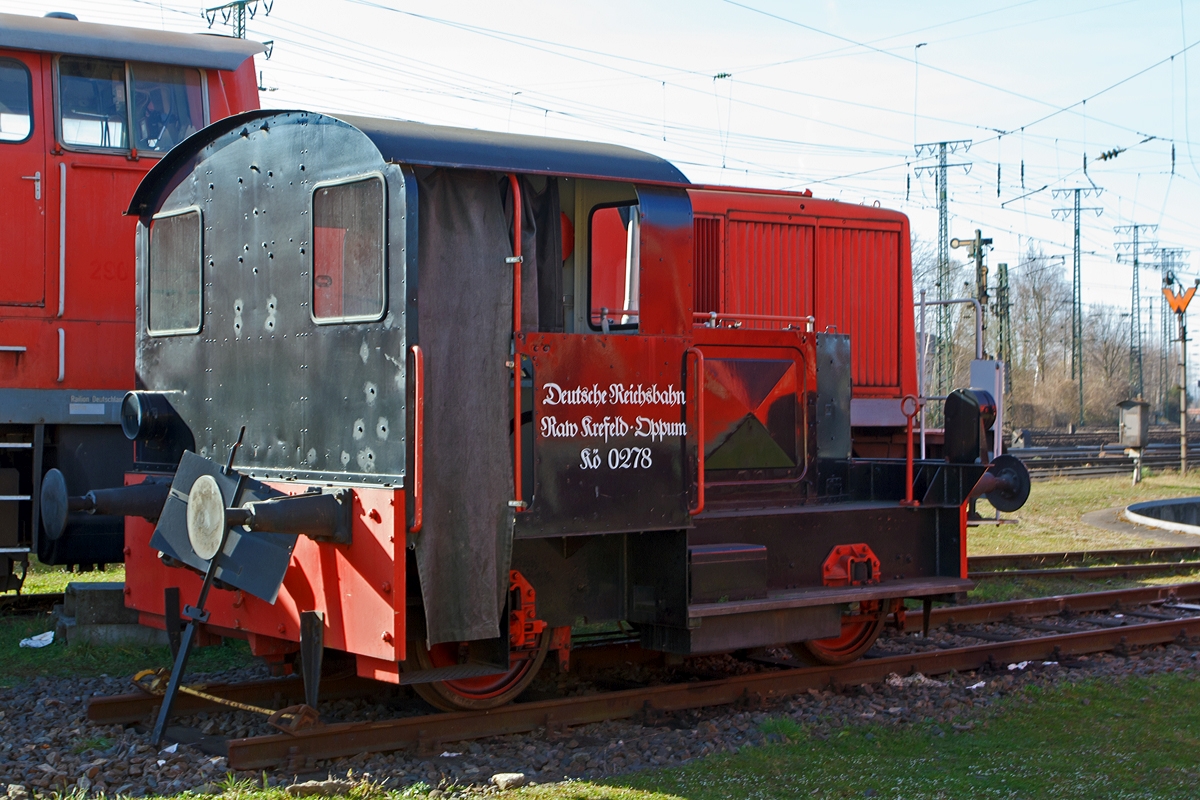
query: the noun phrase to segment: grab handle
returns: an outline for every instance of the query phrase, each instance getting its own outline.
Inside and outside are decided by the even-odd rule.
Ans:
[[[701,351],[695,347],[689,347],[685,353],[685,357],[694,356],[696,366],[695,370],[696,378],[696,414],[697,422],[696,426],[698,443],[697,450],[697,505],[693,508],[689,508],[689,514],[694,516],[703,512],[705,505],[705,451],[704,408],[704,357]]]
[[[414,452],[413,477],[411,499],[413,506],[413,521],[409,529],[409,533],[419,533],[423,525],[423,477],[425,376],[423,350],[417,344],[410,347],[413,356],[414,404],[413,428]]]

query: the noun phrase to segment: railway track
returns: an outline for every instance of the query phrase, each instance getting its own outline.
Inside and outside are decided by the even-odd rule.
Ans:
[[[47,593],[0,595],[0,613],[11,614],[28,614],[49,612],[53,610],[54,605],[63,603],[63,593]]]
[[[738,676],[635,688],[510,705],[488,711],[428,714],[385,721],[330,723],[296,733],[229,739],[208,736],[201,745],[225,754],[232,769],[286,768],[293,771],[308,768],[318,759],[411,748],[430,753],[451,742],[545,729],[553,730],[603,721],[744,702],[763,703],[810,689],[881,681],[892,673],[907,674],[918,671],[928,675],[979,669],[1001,663],[1044,660],[1059,661],[1084,654],[1181,642],[1189,645],[1200,636],[1200,582],[1167,587],[1153,587],[934,609],[929,624],[951,629],[957,640],[976,640],[984,643],[932,648],[871,658],[838,667],[789,667],[772,660],[775,668]],[[88,707],[88,719],[101,724],[131,723],[147,718],[159,699],[143,693],[92,699]],[[208,694],[251,703],[286,703],[304,693],[297,679],[207,687]],[[200,698],[182,696],[175,710],[180,715],[221,708]],[[365,691],[353,678],[323,683],[325,696]],[[167,730],[188,741],[204,739],[179,728]],[[906,631],[922,626],[920,615],[910,615],[905,622]],[[991,624],[1009,629],[999,633],[973,627]],[[1057,624],[1041,621],[1054,616],[1062,618]]]
[[[986,556],[973,556],[968,559],[968,576],[973,580],[1032,577],[1041,578],[1065,577],[1097,579],[1200,570],[1200,547],[1172,547],[1043,553],[1009,554]]]
[[[1121,474],[1132,474],[1135,459],[1125,454],[1124,448],[1118,445],[1109,444],[1100,446],[1065,446],[1014,448],[1006,452],[1021,460],[1028,469],[1032,480],[1044,480],[1056,477],[1092,477]],[[1152,444],[1146,448],[1142,458],[1142,466],[1154,469],[1178,469],[1180,464],[1179,443],[1170,444]],[[1200,457],[1200,444],[1189,443],[1188,452],[1189,462]]]
[[[1012,569],[1035,569],[1049,565],[1060,566],[1080,566],[1116,562],[1130,564],[1153,561],[1183,561],[1200,560],[1200,546],[1166,546],[1149,548],[1127,548],[1089,551],[1069,551],[971,556],[968,560],[968,570],[973,571]]]

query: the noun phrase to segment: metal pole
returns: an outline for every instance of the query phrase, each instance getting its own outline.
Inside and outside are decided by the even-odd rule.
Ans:
[[[944,300],[926,301],[924,305],[931,306],[946,307],[951,305],[962,304],[971,304],[974,308],[975,312],[976,330],[976,352],[975,359],[983,359],[983,311],[982,306],[979,300],[974,298],[963,298]]]
[[[937,300],[941,303],[949,299],[949,277],[950,269],[949,260],[947,192],[947,142],[941,142],[938,146],[938,164],[937,183],[938,205],[938,259]],[[953,333],[949,309],[943,306],[939,308],[937,328],[937,354],[935,364],[937,378],[934,386],[936,394],[947,394],[953,378]]]
[[[1181,459],[1180,476],[1187,475],[1187,447],[1188,443],[1187,430],[1187,391],[1188,387],[1187,380],[1187,358],[1186,345],[1187,341],[1185,312],[1178,313],[1181,352],[1180,363],[1181,387],[1180,407]]]
[[[1074,233],[1073,256],[1072,340],[1072,378],[1077,379],[1079,422],[1081,428],[1084,424],[1084,396],[1083,361],[1081,281],[1080,214],[1080,189],[1076,188],[1074,192]]]
[[[926,419],[925,415],[926,385],[926,359],[927,343],[926,320],[926,290],[920,290],[920,342],[921,350],[919,360],[918,393],[920,400],[920,460],[926,460]]]
[[[1140,226],[1133,225],[1133,252],[1132,295],[1130,341],[1130,380],[1135,396],[1141,400],[1144,391],[1143,374],[1142,347],[1140,320],[1139,231]]]

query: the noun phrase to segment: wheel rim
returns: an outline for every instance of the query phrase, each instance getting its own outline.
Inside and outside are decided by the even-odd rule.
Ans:
[[[881,633],[886,618],[883,612],[883,604],[877,600],[859,603],[858,613],[843,617],[842,631],[838,636],[802,642],[792,648],[796,655],[819,664],[841,664],[856,660],[869,650]]]
[[[433,706],[443,710],[477,710],[497,707],[506,704],[522,693],[535,678],[548,652],[551,632],[547,629],[541,636],[537,646],[523,652],[507,672],[468,678],[412,684],[414,691]],[[429,648],[422,643],[410,642],[411,656],[406,665],[415,661],[412,670],[425,670],[453,666],[460,663],[458,643],[442,643]]]

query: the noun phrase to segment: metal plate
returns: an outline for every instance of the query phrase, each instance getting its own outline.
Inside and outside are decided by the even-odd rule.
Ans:
[[[194,482],[189,494],[187,509],[187,527],[188,539],[196,555],[205,560],[210,560],[218,553],[225,530],[225,507],[220,488],[214,479],[208,475],[202,475]]]
[[[151,547],[202,572],[207,569],[209,561],[195,551],[188,535],[188,498],[192,487],[201,476],[208,476],[218,485],[225,508],[284,494],[259,482],[237,474],[225,475],[216,462],[186,451],[172,482],[172,489],[150,542]],[[296,536],[246,530],[237,526],[230,530],[215,577],[219,580],[274,604],[296,543]]]
[[[57,468],[52,468],[43,477],[41,496],[41,519],[47,537],[52,540],[57,540],[62,534],[66,526],[68,510],[68,499],[66,483],[63,474]]]
[[[690,456],[686,469],[684,455],[695,417],[691,402],[695,381],[684,377],[685,339],[672,337],[523,334],[522,349],[533,363],[535,483],[529,512],[517,515],[517,536],[615,532],[675,528],[689,525],[686,504],[695,475],[695,455]]]
[[[408,240],[408,182],[400,167],[385,164],[370,139],[348,125],[320,115],[281,114],[218,137],[199,162],[185,166],[175,177],[181,180],[162,204],[161,214],[195,205],[203,210],[203,324],[199,335],[146,336],[147,238],[138,257],[137,373],[147,391],[172,391],[172,405],[191,430],[199,455],[220,459],[243,425],[247,428],[235,467],[256,477],[320,481],[345,480],[382,485],[400,485],[406,468],[405,393],[406,338],[404,329],[408,265],[416,250]],[[387,311],[380,321],[319,325],[312,320],[312,185],[380,174],[386,179]]]

